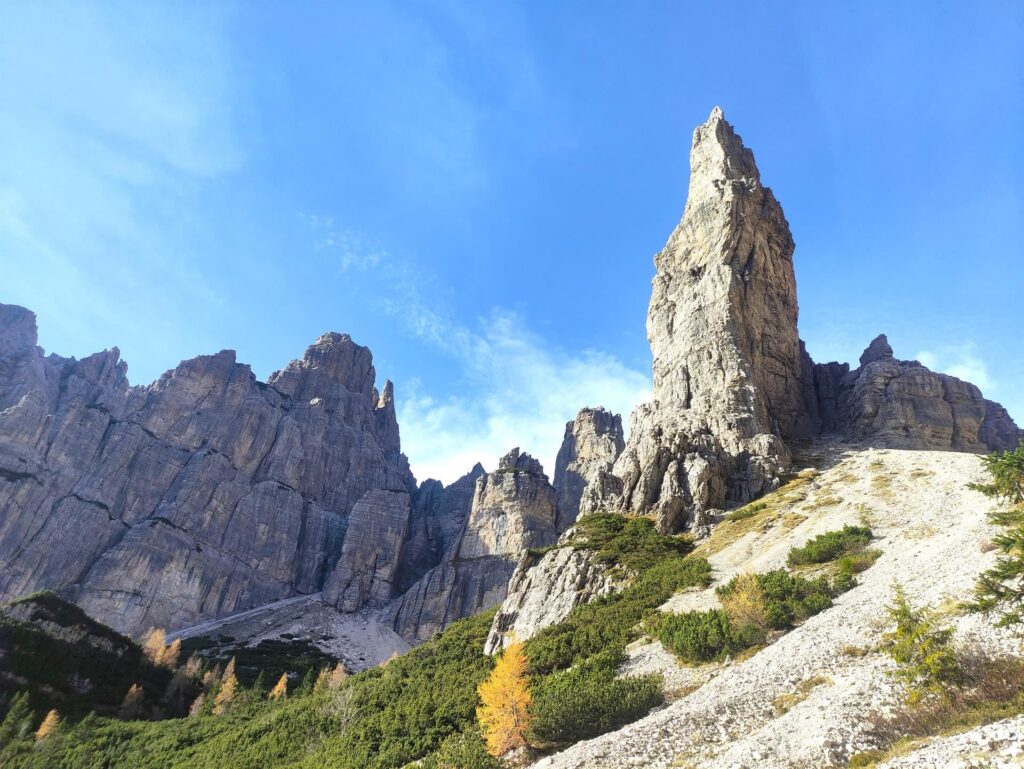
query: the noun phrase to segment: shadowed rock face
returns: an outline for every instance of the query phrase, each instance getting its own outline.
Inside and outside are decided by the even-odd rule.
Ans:
[[[579,514],[594,511],[592,500],[583,501],[584,492],[591,481],[598,481],[609,474],[624,445],[621,417],[602,408],[583,408],[574,420],[566,424],[564,439],[556,458],[554,485],[557,495],[558,528],[563,531],[573,524]]]
[[[916,361],[901,361],[896,359],[885,335],[879,335],[860,356],[860,367],[851,372],[846,364],[831,363],[817,366],[815,373],[823,431],[842,435],[846,440],[870,443],[877,446],[906,449],[929,449],[983,452],[1015,448],[1024,435],[1002,406],[984,398],[976,386],[951,376],[931,371]]]
[[[186,361],[148,387],[130,387],[116,348],[79,361],[44,354],[36,345],[34,315],[20,307],[0,306],[0,564],[0,598],[10,598],[41,588],[59,589],[93,616],[125,632],[137,633],[155,625],[172,628],[322,588],[339,561],[353,509],[360,500],[375,504],[386,491],[389,510],[407,510],[415,484],[401,451],[390,383],[378,394],[370,352],[342,334],[325,334],[298,359],[261,384],[231,350]],[[374,573],[359,596],[378,597],[394,575]],[[405,533],[402,522],[385,532],[398,541],[379,543],[397,555]],[[353,532],[366,539],[366,516],[352,516]]]
[[[457,540],[446,554],[442,563],[429,571],[391,606],[388,617],[397,633],[412,643],[423,642],[452,622],[499,604],[506,598],[508,582],[524,549],[551,544],[557,540],[556,494],[539,462],[516,448],[502,458],[495,472],[477,475],[469,516]]]

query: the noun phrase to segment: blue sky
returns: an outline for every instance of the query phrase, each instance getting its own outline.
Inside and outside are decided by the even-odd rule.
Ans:
[[[232,347],[263,378],[295,357],[324,330],[346,331],[373,350],[379,377],[395,380],[403,442],[418,477],[454,479],[478,459],[488,466],[515,444],[538,455],[549,470],[565,423],[581,406],[602,404],[625,414],[649,391],[650,355],[643,328],[655,254],[684,208],[691,132],[718,103],[757,156],[764,180],[781,200],[794,233],[803,336],[814,359],[854,361],[876,333],[887,332],[897,354],[970,379],[1024,423],[1024,304],[1024,6],[1017,2],[703,3],[528,2],[522,3],[35,3],[0,0],[0,301],[24,304],[39,314],[40,342],[48,351],[79,357],[117,344],[134,383],[146,384],[184,358]]]

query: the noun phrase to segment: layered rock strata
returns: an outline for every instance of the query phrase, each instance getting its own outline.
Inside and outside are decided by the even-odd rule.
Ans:
[[[646,326],[653,355],[653,399],[632,413],[628,441],[611,472],[590,479],[582,495],[585,507],[615,507],[625,512],[655,516],[664,531],[674,531],[702,524],[707,510],[742,503],[775,487],[789,464],[788,442],[830,432],[848,440],[893,447],[989,451],[1014,447],[1023,435],[1002,407],[983,398],[978,388],[949,376],[933,373],[918,363],[895,361],[884,335],[873,342],[853,372],[844,363],[814,364],[797,334],[798,311],[792,258],[794,245],[783,211],[769,188],[764,187],[751,153],[716,107],[707,122],[695,130],[690,157],[691,172],[688,196],[682,220],[655,259],[656,272]]]
[[[838,434],[846,440],[899,449],[930,449],[981,452],[1014,448],[1024,436],[1002,406],[985,398],[976,386],[952,376],[931,371],[918,362],[896,360],[885,335],[879,335],[867,348],[852,372],[847,364],[829,363],[815,366],[815,379],[822,432]]]
[[[617,586],[605,568],[595,562],[591,550],[577,550],[568,543],[572,529],[561,538],[562,546],[552,549],[539,558],[528,553],[523,556],[509,582],[507,595],[495,616],[485,647],[485,653],[492,654],[500,651],[513,641],[526,641],[546,626],[558,623],[567,617],[575,607],[612,592]]]
[[[429,571],[393,604],[388,616],[397,633],[412,643],[422,642],[450,623],[501,603],[507,594],[508,582],[523,550],[552,544],[558,537],[555,490],[549,482],[539,462],[516,448],[501,459],[497,471],[477,476],[469,518],[457,540],[445,555],[443,562]]]
[[[124,632],[138,633],[151,626],[178,627],[294,595],[319,591],[345,551],[355,554],[347,529],[365,541],[377,524],[350,513],[360,500],[378,507],[384,493],[391,511],[407,509],[414,481],[401,450],[390,382],[378,394],[371,354],[344,334],[325,334],[298,359],[262,383],[228,350],[186,361],[147,387],[131,387],[117,348],[79,360],[44,354],[38,347],[34,315],[21,307],[0,306],[0,564],[0,600],[45,588],[56,589],[102,621]],[[356,594],[379,598],[394,576],[382,562]],[[392,559],[403,538],[401,522],[387,531],[396,541],[377,543]],[[342,573],[353,565],[342,559]]]
[[[572,525],[580,513],[593,512],[599,503],[593,494],[584,501],[584,493],[588,485],[594,481],[596,488],[606,483],[616,460],[624,448],[623,431],[621,417],[602,408],[583,408],[574,420],[566,424],[563,442],[557,455],[553,482],[557,496],[558,527],[563,530]]]
[[[665,531],[691,526],[703,510],[750,498],[773,487],[790,460],[784,439],[812,435],[818,426],[806,403],[814,384],[805,381],[808,371],[796,329],[797,303],[792,257],[794,245],[785,217],[771,190],[763,186],[753,156],[716,107],[708,121],[695,130],[690,157],[691,171],[688,197],[682,219],[655,260],[656,270],[646,324],[653,355],[653,399],[633,412],[628,443],[613,470],[624,488],[616,501],[621,509],[655,516]]]

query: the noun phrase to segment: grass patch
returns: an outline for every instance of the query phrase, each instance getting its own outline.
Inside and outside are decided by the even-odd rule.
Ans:
[[[800,681],[794,692],[783,694],[775,698],[772,703],[776,716],[781,716],[798,704],[806,699],[814,689],[820,686],[833,684],[832,679],[824,676],[816,676]]]
[[[813,470],[804,470],[789,480],[778,489],[744,506],[725,515],[719,523],[713,527],[710,538],[697,548],[696,554],[707,556],[719,552],[753,531],[766,531],[771,526],[779,522],[786,526],[793,527],[806,520],[806,516],[793,513],[781,513],[780,511],[805,500],[809,492],[809,486],[819,473]]]
[[[871,717],[866,735],[878,748],[851,756],[849,767],[868,767],[908,753],[921,745],[922,738],[951,735],[1024,713],[1024,659],[1017,657],[993,658],[967,654],[960,660],[969,685],[945,698],[938,698],[916,706],[906,705],[890,715],[877,714]]]

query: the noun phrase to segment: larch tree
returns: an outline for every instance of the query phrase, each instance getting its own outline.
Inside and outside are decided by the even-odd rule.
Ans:
[[[333,690],[339,689],[348,676],[347,671],[342,663],[338,662],[334,668],[330,673],[328,681],[328,687]]]
[[[160,657],[160,664],[169,669],[175,669],[178,665],[180,657],[181,647],[181,639],[176,639],[165,647]]]
[[[267,699],[274,700],[280,700],[287,697],[288,678],[287,673],[282,673],[282,674],[277,683],[270,692]]]
[[[527,745],[526,735],[530,726],[532,699],[527,676],[527,661],[523,644],[519,641],[509,646],[498,660],[491,674],[478,688],[480,704],[476,711],[477,719],[489,753],[494,756],[501,756],[511,751]]]
[[[51,709],[46,715],[43,721],[35,734],[36,741],[39,742],[48,738],[57,732],[61,724],[61,717],[56,709]]]
[[[225,671],[225,672],[218,691],[215,697],[213,711],[214,715],[222,715],[228,710],[238,695],[240,686],[237,678],[234,672],[235,666],[233,657]]]
[[[160,664],[166,647],[166,634],[164,630],[160,628],[152,628],[146,635],[143,645],[143,649],[146,656],[154,665]]]
[[[130,720],[140,718],[144,713],[144,692],[141,686],[137,683],[133,683],[124,697],[122,701],[119,713],[120,718]]]

